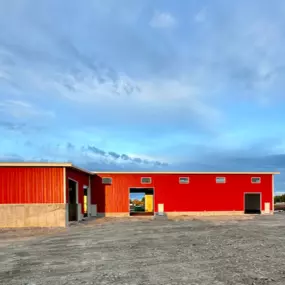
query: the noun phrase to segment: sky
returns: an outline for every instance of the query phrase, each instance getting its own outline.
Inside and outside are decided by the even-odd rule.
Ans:
[[[130,196],[130,200],[136,200],[134,199],[142,200],[142,198],[146,195],[143,193],[130,193],[129,198]]]
[[[272,1],[256,0],[225,1],[187,0],[176,1],[166,0],[96,0],[84,1],[62,0],[21,0],[0,1],[0,161],[68,161],[93,171],[111,170],[208,171],[280,171],[281,175],[276,176],[276,193],[285,192],[285,48],[285,2],[281,0]]]

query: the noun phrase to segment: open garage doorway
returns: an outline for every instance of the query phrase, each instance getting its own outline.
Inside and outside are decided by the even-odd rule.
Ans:
[[[77,209],[78,189],[78,184],[76,181],[69,179],[68,180],[68,187],[69,191],[68,202],[68,209],[69,221],[76,221],[78,220]]]
[[[247,214],[261,214],[261,194],[259,193],[245,193],[244,196],[244,213]]]
[[[154,188],[129,188],[129,204],[130,202],[129,210],[130,216],[153,216],[154,214]]]

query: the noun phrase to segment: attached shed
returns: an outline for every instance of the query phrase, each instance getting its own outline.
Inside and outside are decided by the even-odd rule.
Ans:
[[[105,216],[128,216],[132,215],[130,204],[130,193],[140,192],[145,195],[145,201],[152,206],[152,214],[181,215],[203,215],[261,213],[273,214],[274,208],[273,198],[274,196],[274,174],[280,174],[276,172],[172,172],[102,172],[94,174],[92,181],[92,203],[97,205],[98,215]],[[145,205],[148,209],[146,212],[150,213],[149,206]],[[152,202],[149,201],[152,194]]]
[[[91,174],[87,171],[74,166],[70,163],[0,163],[0,228],[7,227],[65,227],[70,220],[80,220],[85,216],[91,216],[91,210],[88,206],[91,200],[90,178]],[[69,200],[70,195],[74,195],[74,200]]]

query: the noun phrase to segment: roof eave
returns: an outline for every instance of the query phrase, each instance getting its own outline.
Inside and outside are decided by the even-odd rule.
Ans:
[[[0,162],[0,167],[72,167],[72,163],[66,163],[48,162]]]
[[[182,172],[184,171],[178,172],[179,171],[171,172],[155,172],[151,171],[147,172],[146,171],[140,172],[131,172],[133,171],[126,172],[114,171],[93,171],[90,173],[95,174],[190,174],[188,175],[193,174],[247,174],[256,175],[260,174],[260,175],[264,174],[271,175],[280,174],[280,172]]]

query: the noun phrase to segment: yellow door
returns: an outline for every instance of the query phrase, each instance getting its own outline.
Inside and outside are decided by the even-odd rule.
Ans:
[[[145,212],[153,212],[153,195],[151,195],[147,194],[146,196],[145,194]]]
[[[88,202],[87,201],[87,197],[88,196],[84,195],[84,212],[86,215],[87,211],[87,206],[88,208],[87,204]]]

